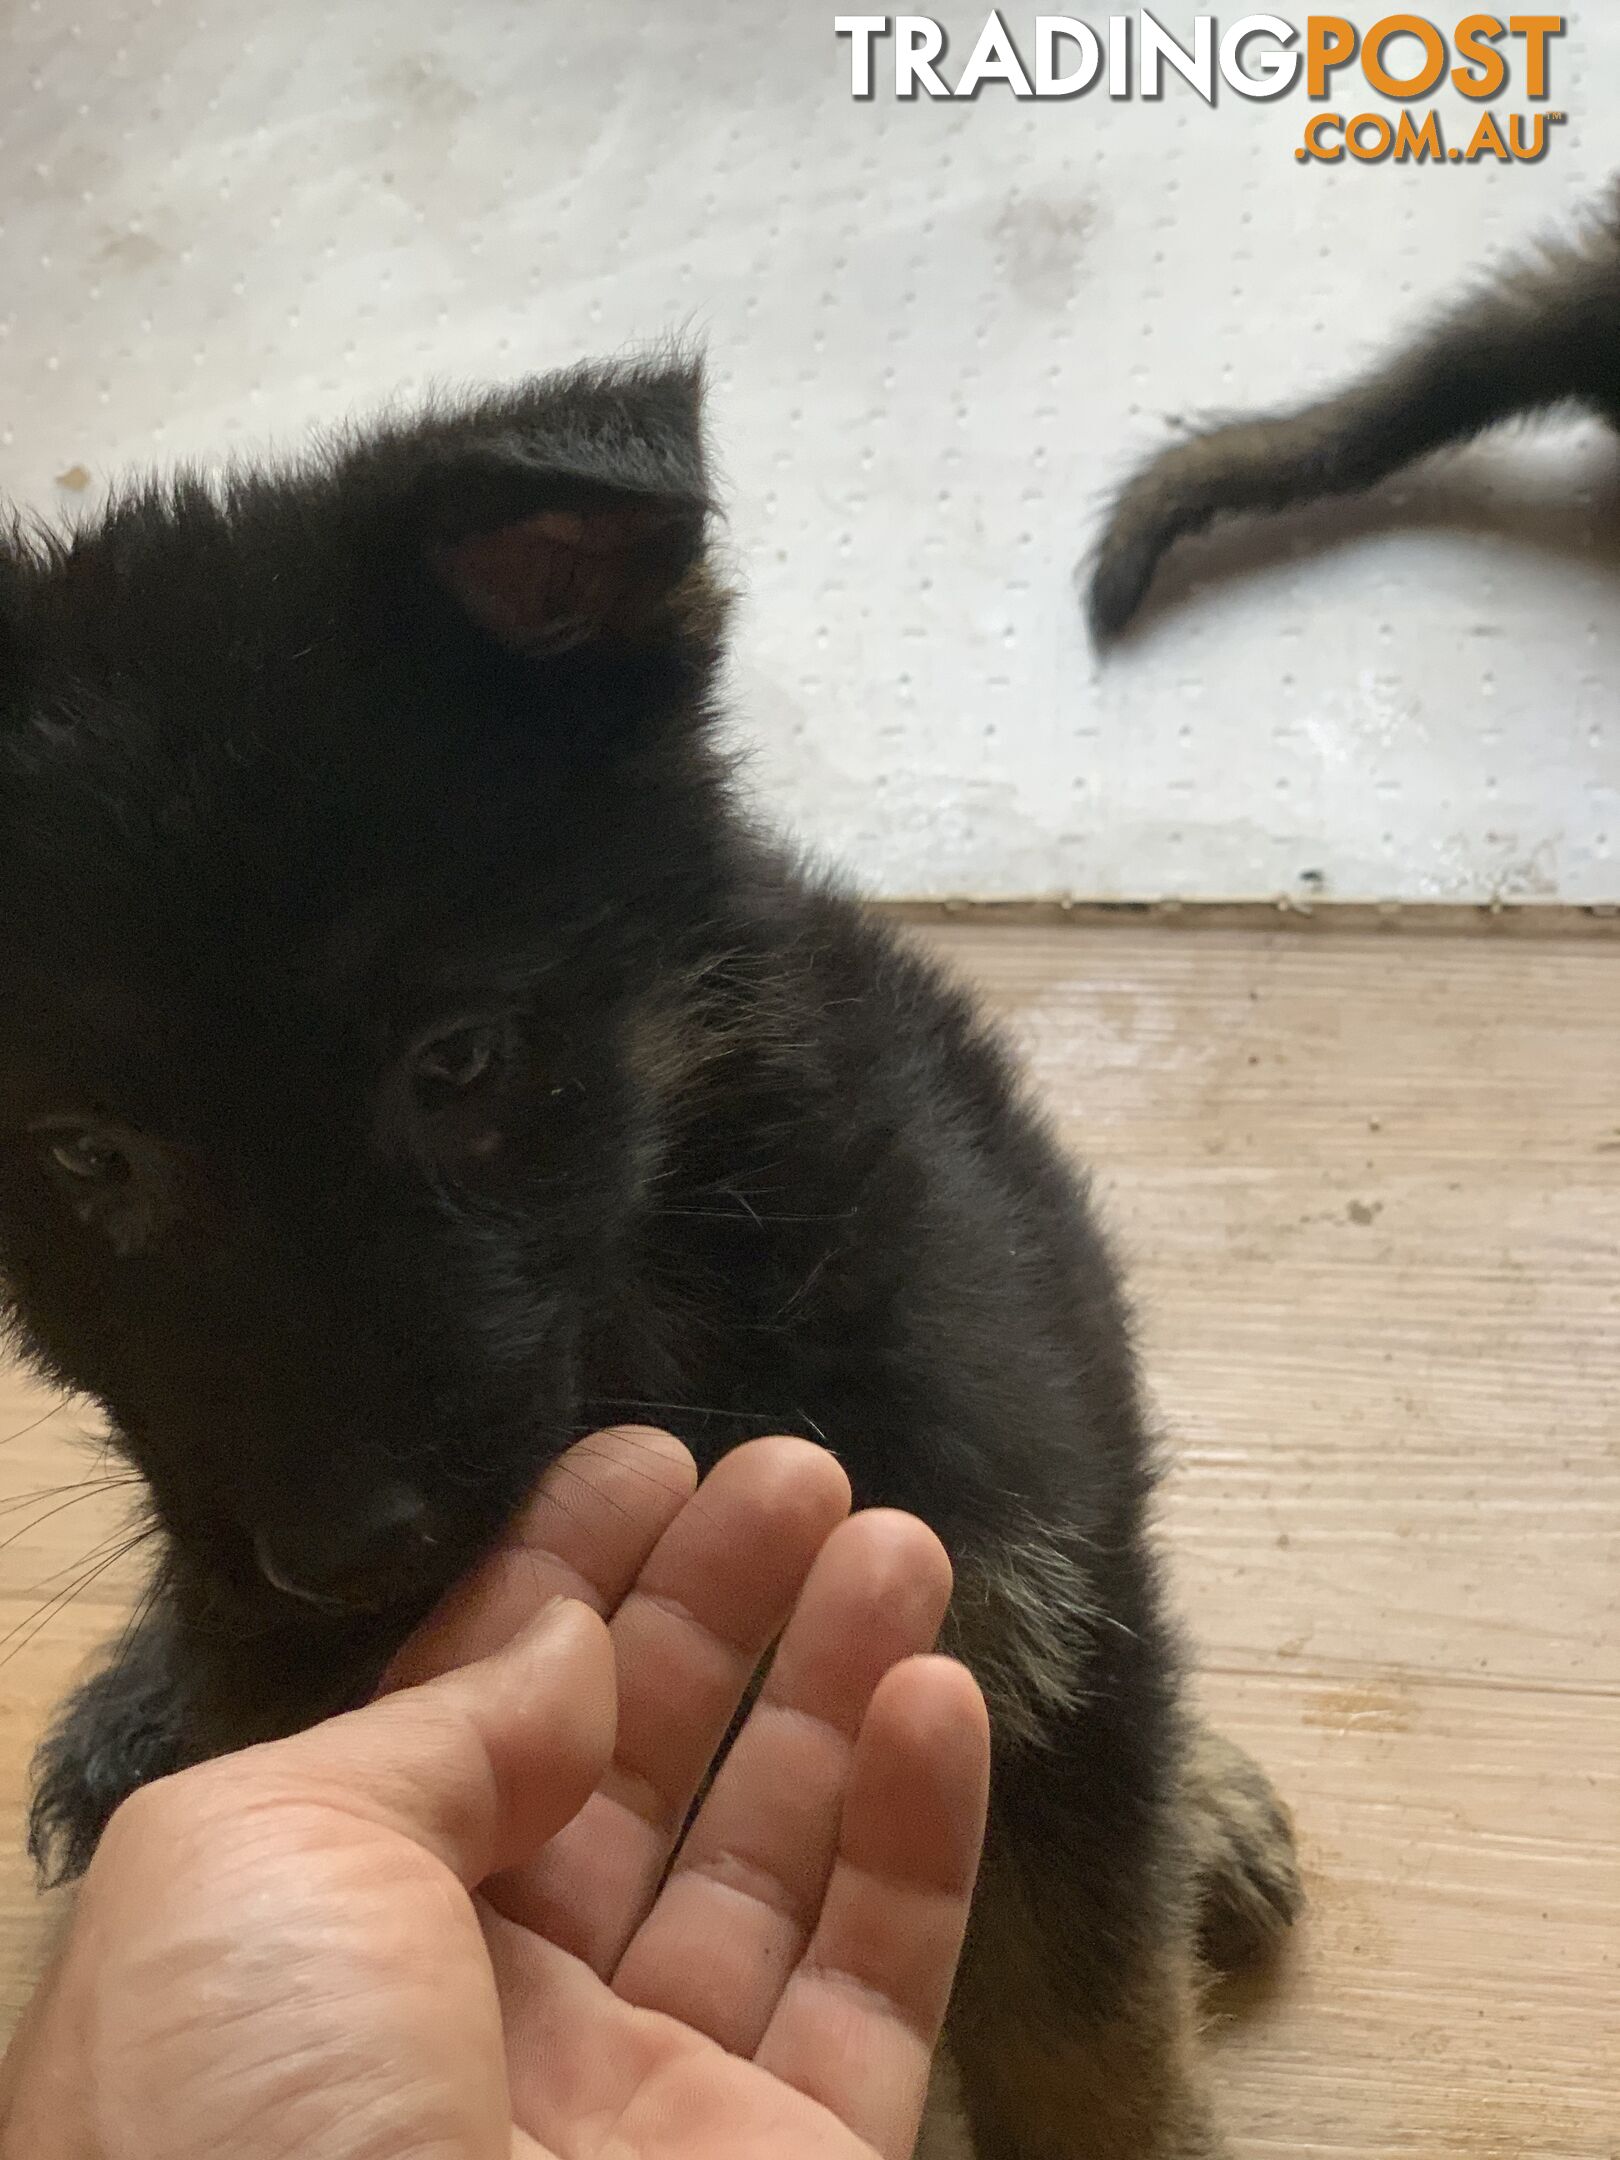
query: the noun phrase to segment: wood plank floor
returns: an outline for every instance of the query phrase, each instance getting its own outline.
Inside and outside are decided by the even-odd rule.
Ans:
[[[1613,2160],[1620,2147],[1620,1157],[1620,1006],[1614,941],[961,923],[928,931],[1008,1019],[1067,1142],[1089,1163],[1133,1274],[1150,1382],[1177,1461],[1165,1495],[1166,1535],[1209,1706],[1269,1764],[1297,1809],[1313,1900],[1309,1921],[1275,1980],[1218,2006],[1215,2042],[1237,2152],[1254,2160]],[[135,1587],[117,1565],[54,1609],[117,1526],[119,1495],[60,1490],[96,1467],[73,1439],[85,1423],[14,1374],[0,1377],[0,2010],[9,2024],[35,1970],[43,1920],[17,1851],[25,1760],[48,1706]]]

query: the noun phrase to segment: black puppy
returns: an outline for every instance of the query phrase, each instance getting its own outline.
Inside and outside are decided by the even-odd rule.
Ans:
[[[32,1838],[46,1869],[80,1871],[120,1797],[174,1766],[299,1726],[363,1695],[406,1630],[498,1533],[550,1458],[591,1427],[652,1413],[710,1459],[746,1435],[781,1428],[825,1437],[849,1467],[859,1500],[914,1509],[939,1529],[959,1570],[953,1639],[987,1685],[998,1735],[993,1834],[951,2031],[982,2160],[1202,2160],[1220,2150],[1192,2058],[1195,1933],[1237,1955],[1288,1920],[1298,1895],[1286,1823],[1252,1764],[1191,1726],[1144,1536],[1151,1474],[1121,1296],[1082,1197],[964,1001],[835,890],[800,873],[743,815],[710,735],[726,599],[712,567],[696,372],[678,365],[576,372],[339,446],[301,473],[139,489],[70,541],[14,541],[0,555],[0,1256],[18,1338],[46,1374],[97,1399],[148,1486],[162,1549],[150,1608],[128,1645],[73,1699],[42,1753]]]
[[[1569,405],[1583,406],[1620,428],[1620,197],[1618,190],[1572,239],[1552,243],[1488,281],[1383,365],[1336,394],[1281,415],[1234,421],[1208,429],[1162,451],[1127,483],[1114,507],[1091,574],[1090,613],[1094,638],[1106,644],[1135,616],[1163,556],[1176,541],[1230,514],[1268,512],[1365,489],[1428,453],[1465,441],[1507,419]]]

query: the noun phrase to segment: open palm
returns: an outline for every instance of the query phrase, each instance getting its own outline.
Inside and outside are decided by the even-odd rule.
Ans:
[[[95,1861],[55,1974],[37,1998],[0,2079],[0,2156],[44,2160],[252,2160],[293,2151],[315,2160],[901,2160],[913,2146],[978,1861],[989,1771],[985,1708],[968,1673],[930,1650],[951,1589],[945,1552],[913,1518],[880,1510],[850,1517],[847,1480],[824,1450],[778,1438],[734,1450],[698,1488],[689,1456],[666,1435],[625,1430],[584,1441],[552,1470],[511,1540],[453,1595],[395,1662],[383,1700],[307,1733],[165,1781],[120,1810]],[[694,1817],[693,1804],[772,1643],[769,1673]]]
[[[490,1647],[546,1594],[579,1596],[610,1617],[620,1704],[613,1762],[581,1811],[530,1863],[500,1875],[483,1890],[485,1937],[502,2008],[514,2124],[555,2160],[610,2153],[673,2160],[689,2155],[910,2152],[977,1863],[986,1741],[976,1690],[961,1668],[916,1655],[931,1648],[950,1593],[950,1566],[932,1534],[908,1517],[877,1511],[847,1520],[848,1487],[831,1457],[798,1441],[766,1440],[735,1451],[689,1499],[689,1462],[662,1434],[603,1435],[546,1482],[515,1546],[505,1550],[412,1647],[398,1677],[416,1677]],[[761,1658],[787,1623],[766,1681],[665,1877],[682,1825]]]

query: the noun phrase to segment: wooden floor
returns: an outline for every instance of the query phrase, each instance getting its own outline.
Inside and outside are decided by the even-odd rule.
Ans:
[[[1179,1596],[1196,1638],[1204,1697],[1272,1768],[1298,1812],[1314,1903],[1291,1957],[1273,1985],[1220,2005],[1216,2045],[1239,2155],[1370,2160],[1614,2160],[1620,2143],[1620,952],[1613,940],[993,925],[931,931],[1009,1019],[1068,1142],[1090,1163],[1134,1276],[1151,1385],[1177,1457],[1164,1511]],[[17,1844],[25,1758],[50,1703],[133,1589],[116,1567],[58,1606],[118,1520],[108,1496],[66,1489],[96,1468],[73,1444],[83,1419],[0,1373],[0,2004],[9,2020],[27,1989],[41,1927]]]

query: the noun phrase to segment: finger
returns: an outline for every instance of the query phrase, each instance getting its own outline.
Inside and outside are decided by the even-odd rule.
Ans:
[[[983,1698],[967,1669],[943,1657],[913,1658],[889,1672],[873,1697],[855,1752],[836,1859],[814,1936],[785,1989],[756,2055],[758,2065],[822,2104],[887,2160],[904,2160],[915,2144],[936,2046],[960,1955],[983,1839],[990,1769],[989,1725]]]
[[[615,1991],[637,2006],[667,2013],[704,2032],[735,2055],[752,2054],[813,1927],[834,1855],[855,1742],[874,1690],[892,1665],[932,1646],[950,1597],[950,1561],[932,1532],[906,1514],[874,1510],[855,1517],[828,1541],[807,1583],[764,1688],[681,1849],[675,1869],[614,1974]]]
[[[596,1786],[611,1756],[616,1723],[612,1643],[602,1618],[577,1601],[556,1601],[496,1655],[381,1699],[301,1733],[180,1774],[203,1807],[214,1801],[246,1812],[275,1807],[332,1808],[405,1836],[443,1861],[469,1889],[529,1857],[573,1817]]]
[[[514,1636],[549,1598],[574,1597],[607,1615],[616,1609],[655,1544],[690,1496],[698,1478],[688,1450],[669,1434],[650,1428],[624,1427],[598,1432],[577,1443],[551,1465],[508,1535],[437,1607],[391,1662],[381,1691],[414,1684],[495,1651]]]
[[[747,1443],[722,1459],[661,1539],[612,1622],[619,1691],[618,1741],[612,1766],[581,1816],[530,1867],[491,1887],[491,1901],[507,1916],[546,1934],[606,1976],[650,1903],[697,1790],[766,1651],[782,1628],[817,1555],[850,1507],[848,1480],[828,1452],[800,1439],[776,1437]]]

